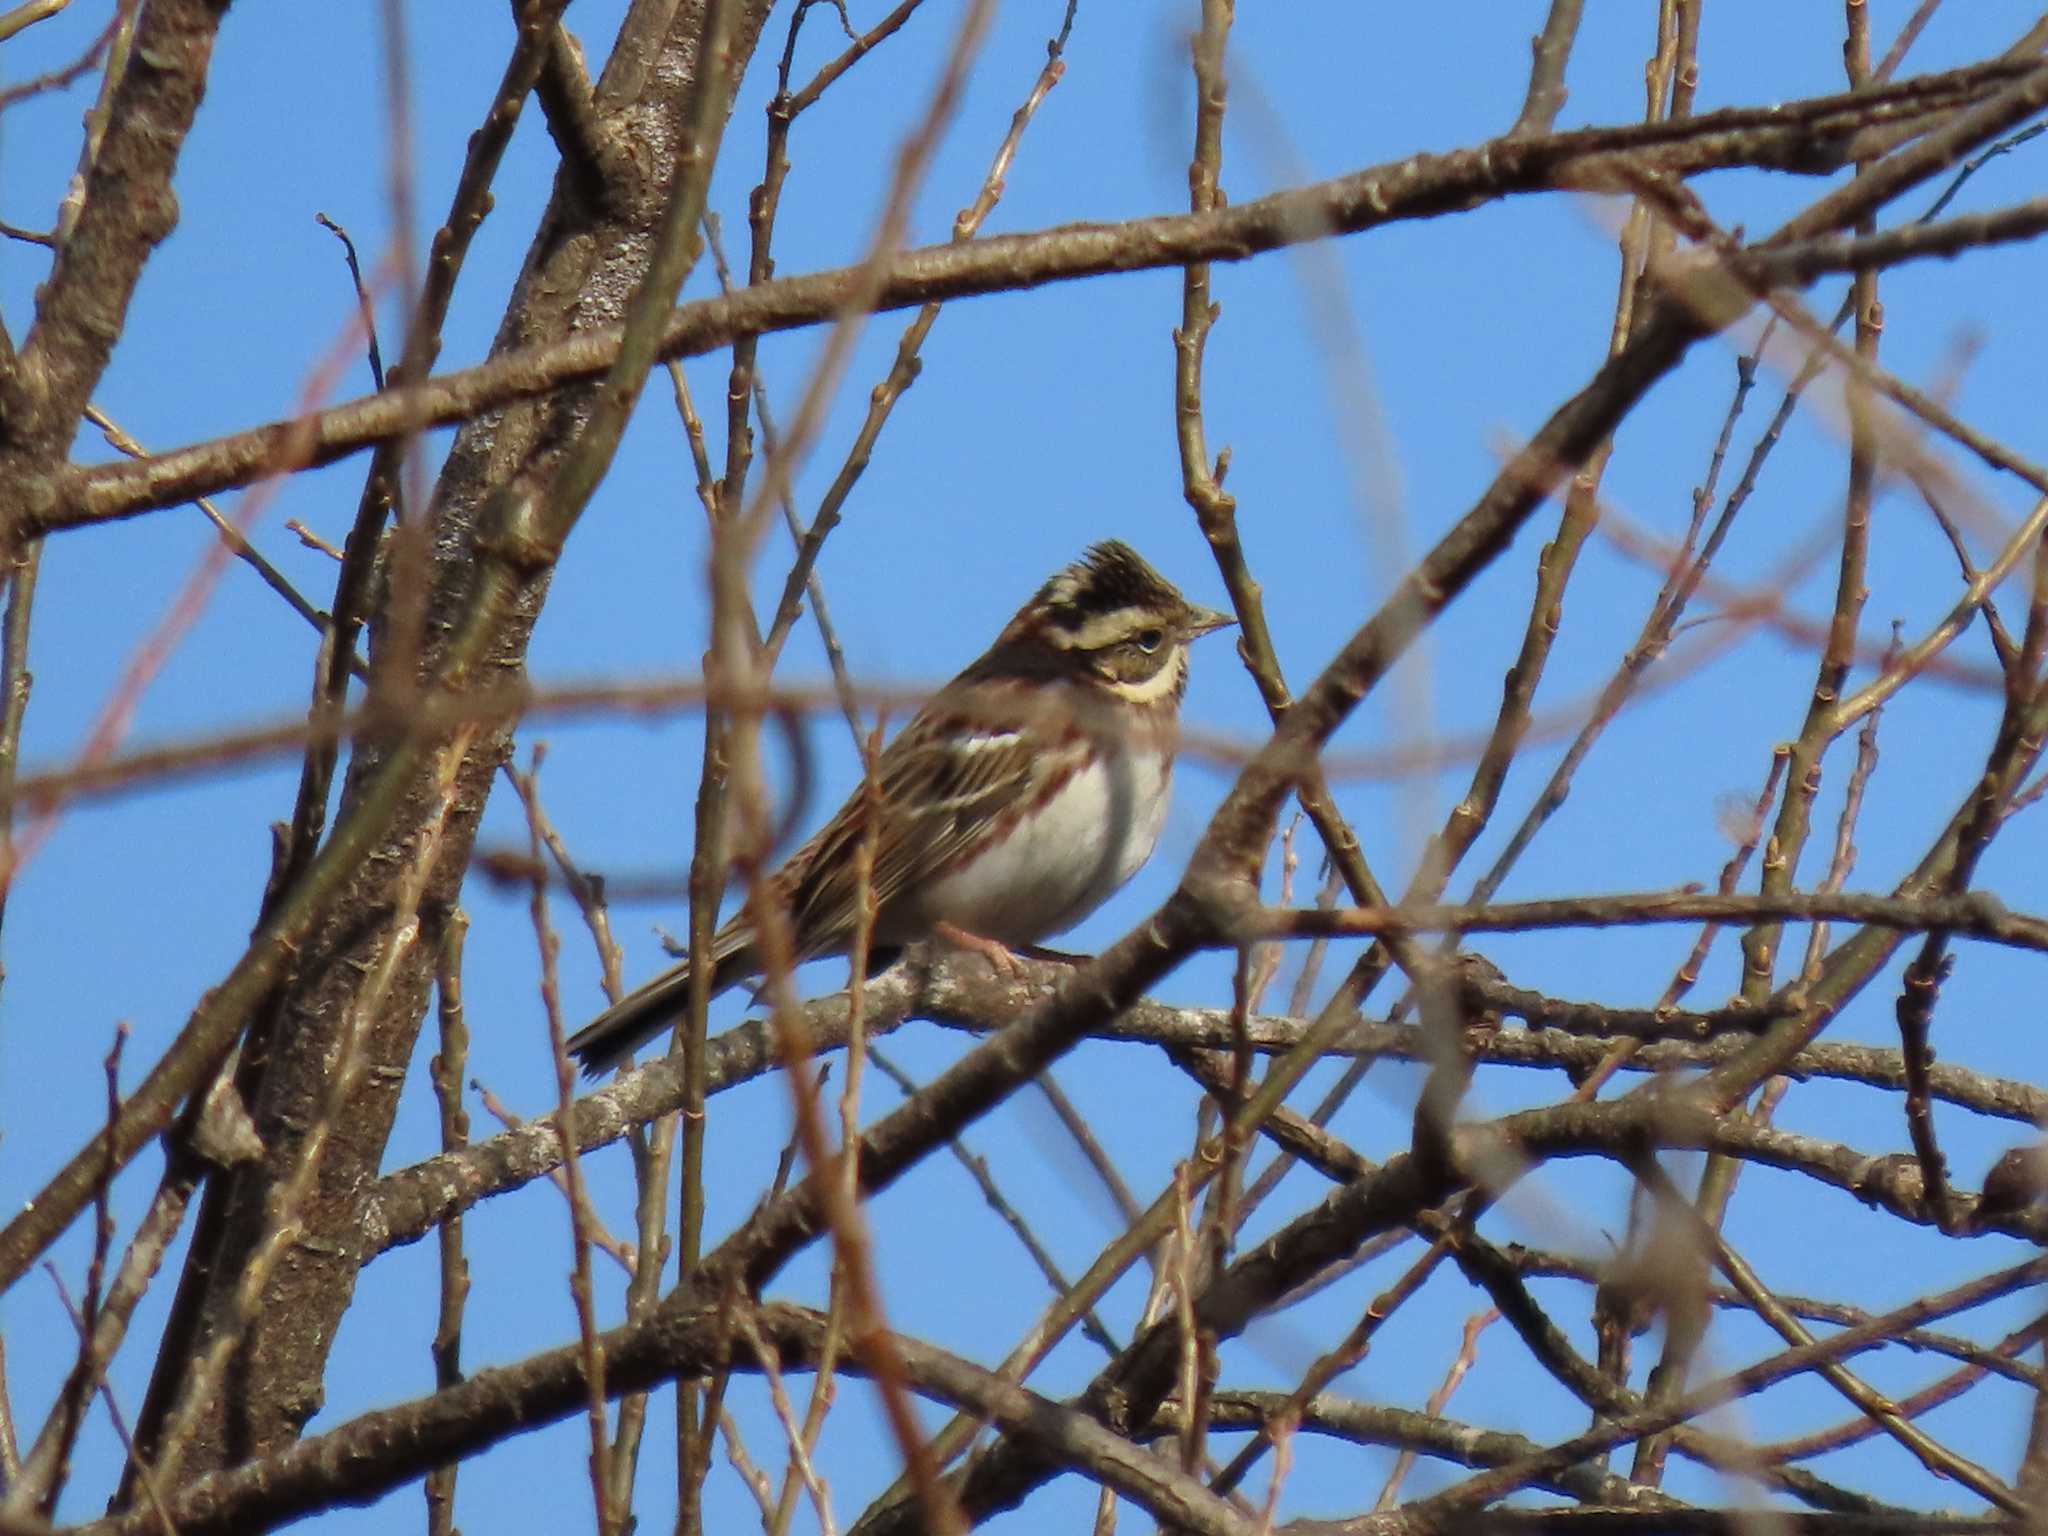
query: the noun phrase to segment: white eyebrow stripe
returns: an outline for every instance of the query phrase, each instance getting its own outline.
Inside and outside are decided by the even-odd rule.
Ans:
[[[1151,620],[1150,610],[1135,606],[1123,606],[1111,612],[1091,617],[1077,629],[1068,632],[1075,647],[1085,650],[1100,649],[1129,637]]]

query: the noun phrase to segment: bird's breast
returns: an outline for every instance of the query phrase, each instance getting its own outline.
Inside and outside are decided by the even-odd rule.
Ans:
[[[1156,844],[1169,801],[1171,759],[1161,751],[1123,749],[1093,756],[1055,778],[965,865],[931,884],[921,905],[925,922],[943,921],[1009,945],[1033,945],[1080,922],[1141,868]]]

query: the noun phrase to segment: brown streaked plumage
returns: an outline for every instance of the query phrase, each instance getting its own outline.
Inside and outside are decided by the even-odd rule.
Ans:
[[[876,764],[878,814],[871,885],[877,915],[871,949],[878,960],[936,931],[1004,947],[1031,946],[1076,924],[1123,884],[1149,856],[1163,821],[1190,641],[1232,620],[1186,600],[1124,543],[1107,540],[1046,582],[983,654],[935,695],[884,749]],[[855,854],[866,831],[866,794],[858,792],[769,879],[772,895],[786,904],[799,961],[844,953],[852,943],[857,892]],[[590,1074],[605,1071],[682,1013],[691,974],[685,961],[650,981],[579,1031],[568,1043]],[[762,969],[743,912],[718,931],[711,948],[714,995]]]

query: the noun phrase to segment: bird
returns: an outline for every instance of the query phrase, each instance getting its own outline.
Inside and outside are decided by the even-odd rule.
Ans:
[[[1015,969],[1015,954],[1076,925],[1119,889],[1149,859],[1164,823],[1191,642],[1236,620],[1188,600],[1126,544],[1113,538],[1096,544],[1041,585],[984,652],[932,697],[876,755],[872,795],[865,784],[766,880],[765,895],[786,910],[795,961],[847,954],[855,939],[861,844],[872,835],[870,964],[878,971],[911,943],[931,936],[983,954],[1005,972]],[[629,994],[578,1031],[566,1044],[589,1077],[609,1071],[686,1011],[691,972],[687,958]],[[719,928],[709,945],[712,996],[761,973],[765,965],[747,909]]]

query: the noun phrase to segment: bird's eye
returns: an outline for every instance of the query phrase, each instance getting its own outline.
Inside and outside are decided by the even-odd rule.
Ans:
[[[1160,628],[1148,628],[1139,632],[1134,638],[1133,643],[1144,653],[1153,654],[1163,642],[1164,636]]]

